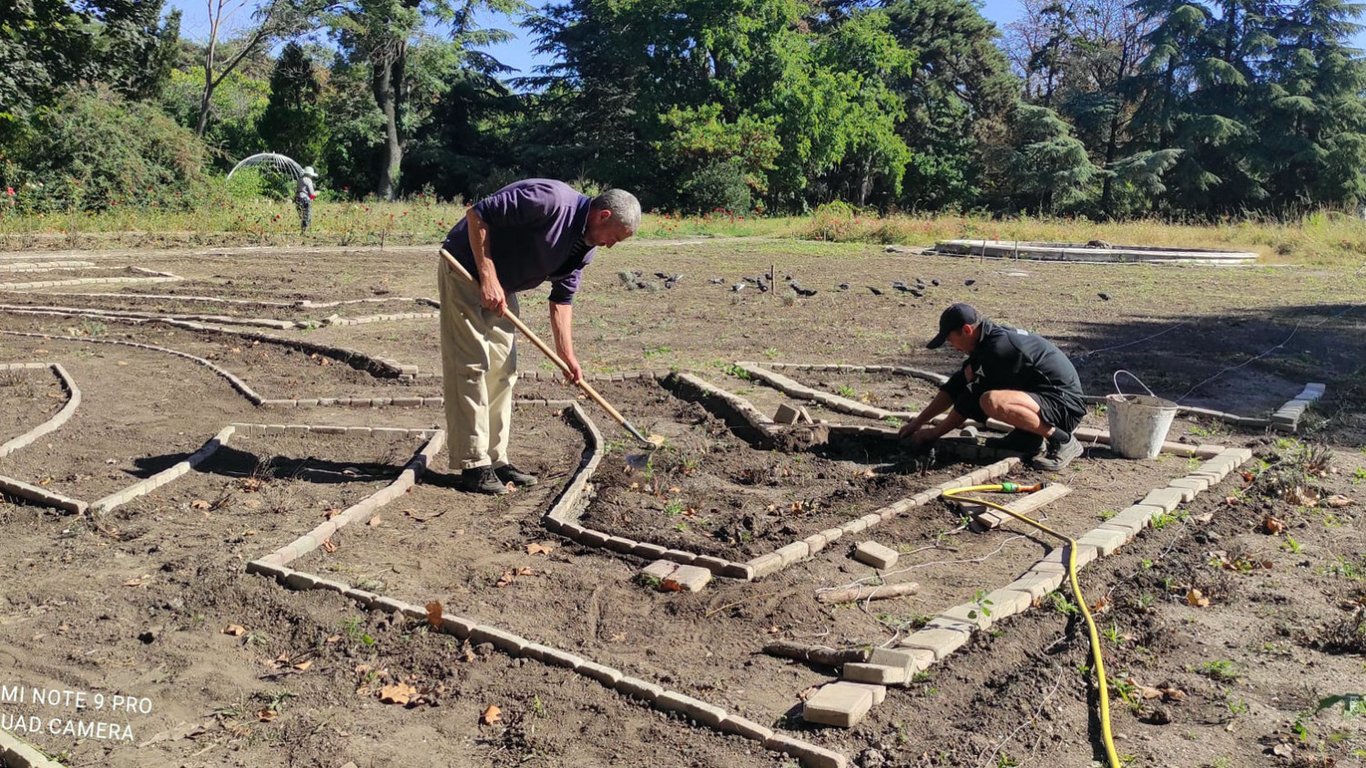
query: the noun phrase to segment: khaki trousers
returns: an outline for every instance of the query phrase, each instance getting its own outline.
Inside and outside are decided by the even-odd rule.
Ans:
[[[507,452],[516,369],[515,327],[509,320],[483,308],[478,286],[452,271],[443,261],[439,259],[440,341],[443,364],[443,396],[448,436],[447,451],[451,470],[508,464]],[[507,295],[508,312],[518,314],[518,300],[513,292]]]

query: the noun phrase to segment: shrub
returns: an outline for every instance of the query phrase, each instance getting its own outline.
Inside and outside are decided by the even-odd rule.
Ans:
[[[752,209],[752,196],[737,158],[725,160],[712,160],[695,171],[684,180],[679,189],[679,210],[690,213],[707,213],[718,209],[734,213],[745,213]]]
[[[185,209],[196,205],[206,190],[205,145],[190,131],[176,124],[153,104],[127,101],[103,88],[94,92],[68,94],[54,106],[37,111],[4,173],[12,177],[0,180],[19,189],[17,203],[21,210],[38,211],[79,210],[96,211],[115,206],[154,207]]]

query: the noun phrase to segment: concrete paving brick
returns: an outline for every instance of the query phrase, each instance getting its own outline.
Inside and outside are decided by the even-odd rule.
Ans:
[[[369,608],[379,597],[372,592],[354,588],[344,590],[343,595],[348,598],[353,600],[363,607]]]
[[[1137,526],[1129,526],[1117,525],[1107,521],[1099,526],[1097,530],[1104,530],[1117,532],[1123,535],[1123,543],[1126,544],[1133,540],[1142,529]]]
[[[691,564],[696,560],[697,556],[695,553],[674,549],[668,549],[664,555],[665,558],[681,564]]]
[[[822,687],[805,702],[803,708],[803,717],[807,722],[846,728],[856,725],[869,711],[873,704],[873,692],[865,687],[840,683],[832,683]]]
[[[471,631],[469,639],[471,643],[476,644],[487,642],[492,644],[500,650],[513,655],[520,655],[527,642],[524,638],[498,628],[485,625],[478,625]]]
[[[798,541],[780,548],[775,553],[781,558],[783,567],[785,567],[809,556],[810,554],[809,546],[803,541]]]
[[[561,667],[569,669],[577,669],[585,660],[575,654],[560,649],[547,647],[543,652],[543,662],[549,665]]]
[[[648,578],[660,580],[661,583],[666,578],[672,575],[679,565],[671,561],[661,559],[651,563],[642,570],[642,575]]]
[[[582,535],[575,539],[585,545],[593,547],[603,547],[606,543],[609,537],[604,533],[590,529],[585,529]]]
[[[946,626],[951,627],[954,623],[961,624],[967,627],[985,630],[989,628],[994,621],[989,608],[985,610],[975,603],[963,603],[942,611],[935,619],[947,619],[950,623],[938,624],[933,619],[928,626]]]
[[[846,684],[860,686],[869,690],[873,696],[873,706],[877,706],[881,704],[886,700],[887,694],[887,686],[879,684],[853,682],[847,681],[841,681]]]
[[[869,654],[867,663],[900,668],[908,673],[917,662],[918,658],[916,652],[887,648],[874,648]]]
[[[1197,493],[1196,489],[1187,485],[1176,485],[1181,479],[1169,481],[1167,488],[1173,490],[1178,491],[1180,495],[1181,503],[1188,503],[1193,500]]]
[[[592,679],[609,688],[613,687],[623,676],[620,671],[610,667],[585,660],[582,664],[579,665],[576,671],[583,675]]]
[[[665,547],[655,544],[647,542],[637,542],[630,552],[633,556],[640,557],[643,559],[653,560],[661,558],[667,550]]]
[[[714,574],[720,574],[731,561],[712,556],[703,555],[694,559],[691,565],[707,569]]]
[[[627,695],[653,703],[657,697],[664,693],[664,689],[657,685],[631,676],[623,676],[613,685],[614,689],[623,694]]]
[[[447,633],[461,639],[468,639],[478,623],[464,617],[443,615],[441,622],[442,630]]]
[[[785,735],[775,733],[764,743],[767,749],[783,753],[797,759],[803,768],[847,768],[849,762],[843,755]]]
[[[637,541],[617,536],[611,536],[606,541],[604,545],[607,549],[624,554],[628,554],[633,550],[637,543]]]
[[[989,603],[986,607],[991,613],[992,620],[997,621],[1023,612],[1029,608],[1032,603],[1033,597],[1025,592],[1007,588],[1002,588],[989,593],[984,597]]]
[[[782,403],[778,407],[772,419],[775,423],[788,425],[795,424],[800,420],[800,414],[798,409],[786,403]]]
[[[1107,556],[1111,554],[1128,541],[1125,532],[1105,529],[1103,527],[1092,530],[1078,539],[1078,545],[1089,545],[1097,548],[1101,556]]]
[[[927,622],[924,628],[928,630],[937,629],[945,629],[963,632],[969,634],[979,628],[975,622],[966,620],[955,616],[944,616],[940,615],[932,618]]]
[[[820,535],[824,536],[827,542],[827,546],[835,542],[843,536],[844,532],[841,528],[830,528],[820,532]]]
[[[1196,457],[1204,459],[1208,459],[1218,455],[1224,450],[1223,446],[1208,444],[1202,444],[1196,447]]]
[[[1209,488],[1208,478],[1190,476],[1179,478],[1168,482],[1170,487],[1189,487],[1194,489],[1198,492],[1203,492]]]
[[[654,707],[667,711],[675,712],[686,716],[703,725],[713,728],[719,726],[728,713],[723,709],[700,700],[674,691],[665,690],[654,701]]]
[[[900,685],[908,682],[908,674],[905,666],[890,666],[879,664],[850,662],[843,665],[841,673],[841,678],[848,681],[881,685]]]
[[[1127,525],[1131,523],[1138,523],[1142,529],[1149,526],[1153,518],[1163,510],[1159,507],[1150,505],[1136,504],[1121,510],[1115,517],[1108,521],[1120,525]]]
[[[1165,513],[1170,513],[1178,506],[1182,503],[1180,491],[1163,488],[1153,490],[1148,493],[1140,503],[1144,505],[1148,505],[1160,507]]]
[[[1037,574],[1061,576],[1066,573],[1066,569],[1059,560],[1041,560],[1030,567],[1029,574],[1032,575]]]
[[[708,569],[692,565],[680,565],[669,575],[663,578],[662,586],[667,591],[680,591],[697,592],[702,590],[713,578],[712,572]]]
[[[845,534],[855,534],[863,531],[868,528],[868,523],[862,517],[842,524],[840,528]]]
[[[828,541],[824,535],[817,533],[807,537],[802,541],[807,544],[809,550],[809,554],[813,555],[825,548],[828,543]]]
[[[782,556],[776,553],[771,553],[752,559],[747,563],[753,570],[755,579],[763,578],[782,569],[784,565]]]
[[[765,742],[774,735],[772,729],[743,717],[730,713],[725,717],[717,727],[721,732],[733,734],[756,741]]]
[[[1100,554],[1098,548],[1092,545],[1079,543],[1076,548],[1075,562],[1079,569],[1093,560]],[[1067,545],[1060,545],[1051,550],[1040,562],[1056,563],[1065,568],[1067,561]]]
[[[899,552],[874,541],[862,541],[855,547],[854,558],[860,562],[881,570],[890,569],[895,565],[899,557]]]
[[[967,632],[949,629],[923,629],[903,638],[899,644],[903,647],[921,649],[932,652],[936,661],[941,660],[962,646],[968,641],[970,636]]]
[[[527,658],[540,662],[545,662],[545,653],[552,649],[539,643],[527,643],[522,648],[520,655]]]
[[[381,610],[395,614],[402,615],[406,606],[403,602],[391,597],[383,596],[376,598],[372,604],[372,608]]]
[[[1235,468],[1253,459],[1253,450],[1246,448],[1232,448],[1227,450],[1223,453],[1233,458],[1236,462]]]
[[[757,577],[754,568],[746,563],[741,563],[731,562],[724,567],[719,575],[727,578],[731,578],[746,581],[752,581]]]

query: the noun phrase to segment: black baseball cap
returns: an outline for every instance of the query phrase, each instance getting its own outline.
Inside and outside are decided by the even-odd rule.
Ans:
[[[973,325],[980,321],[980,316],[974,307],[966,303],[956,303],[947,308],[941,315],[939,321],[939,332],[926,346],[930,349],[937,349],[945,343],[950,332],[961,329],[965,325]]]

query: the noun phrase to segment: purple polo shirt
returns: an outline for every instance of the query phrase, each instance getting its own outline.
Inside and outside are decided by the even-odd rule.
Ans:
[[[489,226],[489,253],[500,283],[506,292],[519,292],[533,288],[548,280],[552,282],[550,303],[570,304],[579,286],[583,269],[595,256],[595,248],[589,248],[580,256],[574,256],[575,245],[584,237],[591,200],[560,181],[544,179],[527,179],[510,184],[472,206]],[[478,280],[478,275],[469,241],[466,218],[462,218],[448,235],[443,247]]]

